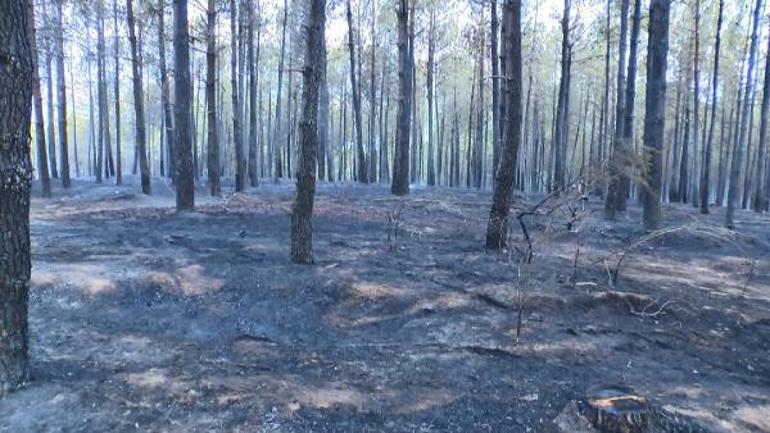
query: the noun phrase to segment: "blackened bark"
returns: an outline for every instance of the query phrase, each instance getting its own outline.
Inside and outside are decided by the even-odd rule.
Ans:
[[[398,23],[399,89],[398,100],[396,134],[391,192],[396,195],[405,195],[409,193],[409,149],[410,115],[412,91],[412,69],[410,52],[408,47],[409,41],[409,15],[408,0],[399,0],[399,6],[397,11]]]
[[[747,131],[747,124],[749,116],[749,104],[751,97],[753,80],[754,66],[758,42],[758,25],[760,17],[763,0],[757,0],[753,16],[752,32],[751,37],[751,47],[749,53],[747,75],[741,110],[740,128],[738,139],[735,144],[732,157],[727,200],[727,208],[725,216],[725,226],[730,229],[734,228],[734,215],[736,203],[738,199],[740,170],[743,160]]]
[[[325,26],[322,26],[320,30],[321,49],[318,68],[320,73],[319,80],[318,138],[318,179],[332,181],[333,179],[333,161],[331,149],[329,147],[329,125],[330,121],[329,104],[329,91],[327,77],[327,62],[326,37]]]
[[[761,112],[759,138],[759,146],[757,151],[756,164],[756,183],[752,206],[754,211],[759,212],[768,209],[767,183],[764,180],[767,175],[767,148],[768,110],[770,107],[770,50],[766,55],[763,98],[761,104]],[[770,38],[767,45],[770,47]]]
[[[347,0],[346,7],[346,13],[348,28],[348,47],[350,63],[350,75],[353,104],[357,162],[356,166],[357,170],[357,180],[362,183],[368,183],[366,157],[364,151],[361,112],[360,90],[357,84],[356,65],[354,47],[354,32],[350,0]]]
[[[166,146],[169,157],[168,164],[169,168],[168,172],[170,177],[174,178],[175,156],[174,148],[175,138],[175,132],[170,95],[170,83],[167,70],[166,61],[165,36],[165,0],[158,0],[158,27],[159,67],[161,83],[161,97],[164,120],[164,127],[166,139]]]
[[[280,145],[283,135],[281,103],[282,99],[282,88],[285,57],[286,30],[288,14],[288,1],[285,0],[283,10],[282,33],[280,53],[280,59],[278,67],[278,77],[276,103],[275,128],[272,140],[270,144],[272,148],[272,154],[274,158],[274,167],[273,180],[277,183],[279,178],[282,177],[282,165]]]
[[[647,89],[645,107],[644,138],[644,148],[647,167],[644,171],[646,178],[645,186],[643,190],[643,218],[644,228],[648,231],[653,231],[659,228],[661,215],[660,208],[660,202],[662,171],[662,154],[665,124],[666,77],[667,63],[670,6],[671,0],[651,0],[649,17],[649,39],[647,61]]]
[[[241,116],[239,86],[237,69],[238,65],[237,27],[236,25],[238,12],[235,0],[231,0],[230,5],[231,21],[230,19],[231,41],[231,92],[233,135],[233,144],[235,148],[235,161],[236,165],[235,182],[235,192],[243,192],[245,185],[245,171],[246,166],[243,151],[243,144],[241,124]]]
[[[492,124],[493,156],[492,177],[495,178],[499,163],[499,155],[501,143],[500,124],[500,76],[498,44],[499,22],[497,8],[497,0],[491,2],[491,32],[490,37],[491,51],[492,91]]]
[[[122,185],[122,160],[121,137],[120,90],[120,63],[119,59],[120,47],[119,41],[117,0],[113,0],[113,21],[114,27],[113,31],[114,57],[114,82],[113,80],[115,115],[115,123],[116,169],[116,185]],[[64,0],[57,0],[60,2]]]
[[[619,43],[616,91],[615,129],[613,143],[613,151],[610,155],[609,166],[609,182],[605,204],[604,214],[606,219],[614,219],[617,209],[617,199],[621,186],[621,177],[622,164],[620,160],[619,147],[622,146],[622,135],[625,104],[625,95],[624,91],[626,75],[626,49],[627,43],[628,21],[629,0],[622,0],[621,15],[621,23]]]
[[[435,8],[431,10],[430,26],[428,37],[428,58],[426,68],[426,86],[428,102],[428,137],[427,182],[429,186],[435,186],[436,182],[436,177],[434,157],[434,142],[433,138],[434,124],[434,114],[433,110],[434,106],[434,74],[435,30],[436,21]]]
[[[714,130],[716,122],[716,116],[718,100],[718,82],[720,58],[721,32],[723,17],[724,0],[720,0],[716,33],[716,37],[714,51],[714,61],[711,86],[712,96],[711,118],[708,135],[704,150],[702,173],[700,181],[700,207],[701,213],[706,214],[709,212],[710,181],[710,174],[712,154],[712,148],[714,137]],[[770,84],[768,73],[766,71],[765,84]],[[765,108],[765,100],[767,96],[763,97],[763,108]],[[770,62],[766,65],[770,66]]]
[[[569,21],[571,0],[564,0],[564,5],[563,16],[561,22],[562,33],[561,52],[561,69],[557,107],[557,114],[553,144],[554,152],[554,188],[558,190],[562,189],[565,185],[566,181],[566,148],[568,140],[569,122],[569,107],[567,101],[570,90],[568,86],[570,70],[569,60],[570,54],[569,29]]]
[[[635,103],[638,49],[641,17],[641,0],[634,0],[634,7],[629,52],[625,102],[622,137],[620,149],[615,149],[620,152],[618,161],[621,165],[619,176],[619,188],[615,198],[617,211],[626,211],[627,199],[630,192],[630,177],[633,164],[632,163],[634,152],[633,148],[634,114]]]
[[[207,164],[210,192],[212,196],[221,196],[219,143],[218,142],[218,131],[216,93],[216,25],[217,15],[216,0],[208,0],[207,5],[207,61],[206,84],[207,116],[208,131],[207,134],[207,145],[208,149]]]
[[[293,209],[291,227],[291,254],[294,263],[309,264],[313,263],[312,233],[311,220],[312,216],[316,181],[317,131],[319,83],[321,76],[320,70],[323,47],[323,29],[325,25],[325,16],[326,0],[311,0],[306,27],[307,36],[306,43],[305,63],[303,71],[303,87],[302,100],[303,104],[301,126],[299,169],[297,175],[297,193]]]
[[[258,185],[257,161],[257,117],[258,113],[257,100],[257,89],[259,80],[258,65],[255,61],[254,23],[255,19],[254,6],[254,0],[248,0],[247,6],[248,10],[247,16],[248,24],[248,28],[247,61],[248,65],[250,89],[249,90],[249,136],[248,159],[248,174],[251,186],[254,187]]]
[[[174,108],[176,132],[175,143],[175,156],[176,204],[177,210],[192,210],[194,206],[194,179],[192,155],[191,118],[191,95],[189,33],[187,0],[174,0],[174,47],[175,69],[175,104]]]
[[[506,37],[503,41],[503,54],[505,65],[508,76],[502,87],[506,101],[503,137],[500,159],[500,165],[495,181],[495,185],[486,236],[486,248],[491,249],[500,249],[505,247],[510,208],[510,204],[517,154],[521,139],[522,119],[521,107],[522,91],[521,21],[521,0],[509,0],[504,4],[503,15],[503,26]]]
[[[41,189],[43,197],[51,197],[51,191],[46,144],[44,121],[40,83],[38,56],[37,50],[36,39],[34,4],[34,0],[26,0],[27,8],[27,33],[29,41],[33,65],[33,100],[35,132],[37,156],[37,169],[41,184]]]
[[[138,153],[142,189],[143,193],[149,195],[151,191],[149,168],[146,146],[146,134],[143,91],[142,84],[142,72],[138,53],[137,40],[135,28],[135,19],[133,11],[133,0],[127,0],[127,13],[129,36],[132,64],[133,90],[135,113],[135,130],[136,150]]]
[[[3,10],[0,14],[0,99],[2,106],[0,113],[0,231],[0,314],[0,390],[0,399],[24,384],[29,378],[28,347],[28,294],[31,268],[29,219],[30,191],[32,172],[29,151],[31,106],[34,80],[34,63],[28,35],[28,8],[26,0],[8,0],[3,3]]]
[[[57,100],[59,148],[60,171],[63,188],[69,188],[71,184],[70,177],[67,129],[67,99],[65,81],[63,38],[63,13],[62,6],[63,0],[55,0],[56,13],[55,20],[55,48],[57,83]]]

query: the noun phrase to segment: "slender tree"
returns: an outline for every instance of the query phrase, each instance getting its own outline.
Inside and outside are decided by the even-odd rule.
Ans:
[[[518,149],[521,141],[522,119],[521,107],[522,101],[522,67],[521,44],[521,0],[507,0],[503,9],[503,56],[507,78],[504,82],[502,87],[506,101],[503,137],[500,158],[500,166],[497,172],[486,236],[486,248],[491,249],[500,249],[506,246],[506,238],[511,199]]]
[[[653,231],[659,229],[661,216],[660,206],[661,196],[662,166],[662,155],[665,125],[666,76],[667,68],[669,21],[671,0],[651,0],[649,16],[649,38],[647,60],[647,88],[645,106],[644,137],[644,145],[646,169],[643,171],[645,175],[645,186],[643,190],[643,218],[644,228],[648,231]]]
[[[232,119],[233,145],[235,148],[235,161],[236,165],[235,182],[235,192],[242,192],[245,186],[246,166],[244,155],[242,130],[241,125],[241,111],[240,90],[238,76],[238,57],[239,52],[238,47],[237,19],[238,13],[235,0],[230,0],[230,8],[231,18],[230,22],[231,38],[231,68],[230,72],[231,84],[231,89]]]
[[[40,82],[38,57],[36,41],[35,16],[34,9],[34,0],[25,0],[27,5],[27,29],[33,65],[33,102],[36,146],[37,156],[37,169],[39,178],[41,182],[41,189],[43,197],[51,197],[51,191],[46,144],[44,120]]]
[[[770,108],[770,37],[768,40],[768,51],[766,54],[764,84],[763,86],[764,90],[761,105],[760,130],[759,133],[759,146],[757,152],[755,174],[756,172],[756,180],[755,191],[752,205],[753,211],[760,212],[768,209],[768,205],[767,184],[764,180],[767,175],[767,167],[768,163],[766,154],[767,150],[768,109]]]
[[[34,63],[30,43],[28,25],[29,10],[26,0],[5,0],[0,15],[0,92],[2,104],[0,111],[0,200],[0,293],[0,369],[0,399],[20,386],[29,379],[28,334],[28,296],[31,266],[29,221],[30,189],[32,170],[29,147],[31,107],[34,79]]]
[[[175,103],[174,108],[176,132],[175,143],[175,154],[176,206],[178,210],[192,210],[194,206],[194,179],[192,155],[191,106],[191,89],[188,14],[187,0],[174,0],[174,42],[175,74]]]
[[[354,31],[351,6],[350,0],[346,1],[346,13],[348,28],[348,47],[350,63],[350,75],[353,106],[357,162],[356,166],[357,172],[357,180],[362,183],[368,183],[366,157],[364,151],[361,112],[361,106],[360,89],[357,84],[356,65],[354,45]]]
[[[735,227],[734,220],[735,206],[738,199],[740,171],[743,160],[747,131],[747,124],[749,116],[750,98],[752,91],[754,67],[758,42],[758,26],[762,8],[763,0],[756,0],[753,18],[750,48],[747,69],[747,73],[741,111],[740,128],[738,138],[735,144],[732,156],[727,199],[727,209],[725,215],[725,226],[731,229]]]
[[[284,0],[282,27],[282,34],[280,48],[280,58],[278,68],[277,91],[276,100],[275,123],[273,137],[271,142],[272,154],[274,158],[274,165],[273,180],[277,183],[279,178],[282,177],[282,165],[280,148],[279,144],[283,136],[282,114],[281,109],[283,76],[285,60],[286,30],[288,17],[288,0]]]
[[[317,130],[319,85],[321,76],[320,67],[322,62],[323,40],[325,21],[326,0],[311,0],[309,13],[307,14],[305,63],[303,71],[303,106],[302,110],[299,169],[297,177],[297,193],[292,213],[291,230],[291,252],[292,260],[296,263],[308,264],[313,263],[312,232],[311,218],[312,216],[316,181],[315,179],[318,131]]]
[[[625,72],[626,66],[626,49],[627,43],[628,21],[629,0],[622,0],[621,13],[621,21],[619,41],[617,79],[616,86],[615,127],[613,143],[613,152],[610,153],[609,168],[609,182],[605,204],[604,214],[606,219],[614,219],[617,211],[617,196],[620,190],[622,182],[620,177],[623,166],[619,149],[622,145],[622,136],[625,105],[625,95],[624,90],[626,78]]]
[[[216,0],[207,0],[207,54],[206,90],[207,110],[207,143],[208,149],[207,164],[210,192],[212,196],[221,196],[220,168],[220,154],[218,138],[218,127],[216,95],[216,33],[217,13]]]
[[[412,89],[412,57],[408,46],[409,42],[409,13],[408,0],[399,0],[397,13],[398,21],[398,49],[399,75],[398,80],[399,84],[396,133],[391,191],[394,195],[405,195],[409,193],[409,148],[410,116]]]
[[[248,0],[247,5],[247,59],[249,78],[249,124],[248,147],[248,174],[250,186],[254,187],[258,185],[257,160],[257,143],[258,139],[257,128],[258,106],[257,108],[258,68],[255,59],[255,30],[254,32],[255,21],[254,0]]]
[[[703,144],[705,145],[703,156],[702,171],[700,182],[700,212],[706,215],[709,211],[710,181],[710,176],[712,153],[712,149],[714,138],[714,133],[718,100],[718,82],[720,58],[721,34],[723,19],[724,0],[719,0],[719,7],[714,49],[714,62],[712,76],[711,89],[712,93],[711,98],[711,117],[707,141]],[[765,83],[770,85],[769,78],[766,71],[766,76]],[[763,98],[763,108],[765,105],[765,98]],[[724,116],[724,107],[722,109]]]
[[[634,115],[636,88],[637,63],[641,16],[641,0],[634,0],[634,6],[630,39],[627,76],[624,102],[622,139],[618,150],[621,154],[618,161],[622,164],[619,174],[619,188],[615,198],[617,211],[626,211],[626,203],[630,190],[630,171],[632,166],[631,162],[633,157]]]
[[[57,100],[59,148],[60,171],[63,188],[69,188],[71,184],[70,178],[69,159],[67,128],[67,100],[65,80],[63,34],[64,30],[63,23],[63,0],[55,0],[55,7],[56,11],[55,20],[55,48],[57,83]]]
[[[145,121],[142,71],[140,64],[137,39],[135,27],[135,18],[133,10],[133,0],[127,0],[127,16],[129,35],[129,40],[131,55],[135,117],[135,137],[140,169],[141,183],[143,193],[149,195],[151,191],[150,177],[146,146],[146,130]]]

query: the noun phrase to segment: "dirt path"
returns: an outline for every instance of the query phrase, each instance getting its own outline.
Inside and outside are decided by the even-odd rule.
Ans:
[[[157,184],[157,197],[140,197],[132,189],[79,183],[65,198],[33,201],[33,282],[30,311],[33,384],[0,403],[0,432],[95,432],[152,431],[183,432],[542,432],[570,400],[583,397],[597,387],[624,387],[717,432],[770,432],[770,218],[739,212],[739,235],[728,235],[709,225],[720,222],[721,209],[704,219],[688,206],[666,207],[666,223],[673,227],[692,226],[638,246],[624,260],[617,283],[610,288],[604,257],[640,237],[638,208],[614,225],[601,221],[600,203],[590,203],[571,233],[559,214],[529,221],[536,244],[533,264],[518,267],[517,254],[487,254],[481,247],[489,194],[472,191],[417,191],[405,200],[392,198],[385,187],[320,186],[315,223],[317,266],[295,266],[288,261],[290,186],[264,186],[225,202],[202,198],[198,213],[176,215],[169,190]],[[582,250],[574,267],[577,242]],[[521,247],[519,230],[512,234]],[[392,236],[397,221],[400,236]]]

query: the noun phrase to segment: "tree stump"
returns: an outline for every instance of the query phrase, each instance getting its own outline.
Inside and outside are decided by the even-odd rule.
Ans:
[[[593,425],[603,433],[643,433],[648,431],[654,412],[644,397],[633,394],[621,389],[610,388],[601,390],[585,401],[584,412]]]

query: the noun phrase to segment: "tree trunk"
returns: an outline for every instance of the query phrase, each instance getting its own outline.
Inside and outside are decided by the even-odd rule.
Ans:
[[[329,92],[327,76],[327,63],[326,36],[325,25],[320,28],[321,51],[319,54],[319,61],[318,68],[320,73],[319,78],[318,139],[318,179],[332,181],[333,179],[333,161],[332,154],[329,143],[329,136],[330,114]]]
[[[556,126],[553,143],[554,151],[554,187],[557,191],[563,189],[566,183],[566,147],[568,139],[569,123],[569,108],[567,104],[568,95],[570,90],[568,84],[570,71],[569,66],[570,45],[569,38],[569,21],[571,0],[564,0],[564,5],[563,16],[561,22],[562,33],[561,54],[561,69],[557,108]]]
[[[50,29],[44,32],[45,58],[46,84],[47,97],[46,99],[47,107],[47,132],[49,167],[51,171],[51,176],[55,179],[59,179],[58,166],[56,159],[56,146],[54,122],[54,94],[53,85],[52,58],[53,49],[50,37]],[[48,22],[51,18],[48,12],[47,6],[47,2],[43,2],[43,12],[44,22]]]
[[[243,152],[243,144],[241,124],[239,92],[238,73],[238,63],[237,28],[236,24],[237,20],[237,8],[235,0],[230,0],[230,8],[231,18],[230,22],[231,38],[231,94],[233,133],[235,152],[235,162],[236,166],[235,183],[235,192],[243,192],[245,185],[245,162]]]
[[[627,204],[627,198],[630,192],[630,178],[633,165],[633,158],[634,152],[633,148],[635,96],[636,86],[637,63],[641,16],[641,0],[634,0],[634,7],[630,42],[626,88],[625,104],[623,124],[623,135],[620,143],[622,147],[618,149],[621,153],[620,157],[621,167],[618,193],[615,196],[617,211],[625,211]]]
[[[208,149],[207,160],[207,165],[210,188],[210,192],[212,196],[221,196],[220,167],[220,153],[218,139],[216,84],[216,29],[217,15],[216,0],[207,0],[207,62],[206,85],[207,115],[208,130],[207,133],[207,145]]]
[[[41,189],[43,197],[51,197],[51,192],[50,177],[49,177],[44,120],[38,63],[38,57],[36,41],[35,16],[34,11],[34,0],[25,0],[27,5],[26,17],[27,31],[30,47],[31,57],[33,64],[32,78],[33,84],[33,100],[35,132],[37,156],[37,169],[41,184]]]
[[[755,174],[756,172],[756,178],[755,192],[752,207],[754,211],[759,212],[768,209],[768,201],[765,178],[767,175],[767,159],[766,154],[767,148],[768,108],[770,108],[770,48],[766,55],[764,83],[763,88],[764,89],[761,105],[761,112],[759,138],[759,146],[757,152]],[[768,41],[768,48],[770,45],[770,38]]]
[[[621,15],[621,23],[618,56],[618,67],[617,72],[615,126],[613,145],[613,151],[610,155],[609,170],[609,182],[605,204],[604,214],[606,219],[614,219],[617,209],[617,196],[620,192],[622,184],[621,178],[623,167],[621,159],[622,136],[625,105],[625,95],[624,91],[626,76],[625,77],[626,61],[626,50],[628,26],[628,20],[629,0],[622,0]]]
[[[247,58],[250,88],[249,93],[249,137],[248,160],[248,173],[251,187],[258,186],[257,159],[257,117],[258,113],[257,100],[257,89],[259,80],[258,65],[255,61],[254,34],[254,0],[248,0],[248,12],[247,16],[248,22],[248,37]]]
[[[725,226],[731,229],[735,227],[734,220],[734,215],[736,203],[738,199],[740,170],[743,160],[744,146],[746,142],[747,126],[749,115],[749,102],[752,91],[753,73],[758,41],[758,27],[762,5],[762,0],[757,0],[753,16],[752,32],[747,71],[747,76],[741,110],[740,128],[737,142],[736,142],[732,157],[727,200],[727,208],[725,216]]]
[[[503,35],[503,57],[506,65],[505,69],[509,77],[503,84],[504,95],[506,102],[503,137],[500,166],[496,176],[492,202],[486,236],[486,248],[491,249],[500,249],[506,246],[506,240],[507,230],[517,153],[521,138],[522,120],[521,106],[522,92],[521,19],[521,0],[507,0],[503,9]]]
[[[436,186],[436,179],[434,155],[433,127],[434,115],[433,109],[434,107],[434,70],[435,34],[435,8],[431,10],[430,24],[428,36],[428,58],[426,68],[426,85],[428,105],[428,137],[427,182],[429,186]]]
[[[191,91],[188,14],[187,0],[174,0],[174,27],[175,103],[174,108],[176,132],[175,143],[175,156],[176,204],[177,210],[192,210],[194,206],[194,177],[192,161],[191,112]]]
[[[65,80],[63,37],[63,0],[55,0],[56,15],[55,19],[56,27],[55,35],[56,55],[57,92],[58,124],[60,171],[63,188],[69,188],[71,184],[70,177],[67,129],[67,108],[66,104],[67,100]]]
[[[492,122],[493,156],[492,177],[495,179],[499,164],[499,156],[501,144],[500,123],[500,75],[498,45],[498,39],[499,25],[497,7],[497,1],[491,1],[491,32],[490,36],[491,52],[492,90]]]
[[[316,181],[316,160],[318,133],[317,129],[319,85],[321,76],[322,56],[324,36],[326,0],[311,0],[309,13],[307,17],[306,32],[307,32],[305,62],[303,73],[302,111],[299,168],[297,175],[297,193],[292,213],[291,230],[291,252],[292,260],[296,263],[309,264],[313,263],[312,233],[311,220],[312,216]]]
[[[662,170],[662,155],[665,125],[666,79],[668,47],[669,20],[671,0],[651,0],[649,16],[649,29],[647,61],[647,88],[645,105],[644,138],[645,161],[647,165],[645,172],[645,187],[643,191],[643,218],[644,228],[648,231],[653,231],[659,228],[661,216],[660,205]]]
[[[370,81],[369,116],[369,135],[368,139],[369,145],[368,170],[368,180],[373,183],[377,181],[377,160],[375,132],[376,110],[376,102],[377,98],[376,91],[376,55],[377,41],[376,32],[377,10],[377,0],[371,0],[372,9],[371,26],[372,45],[371,48]]]
[[[724,0],[719,0],[719,8],[714,51],[714,61],[711,86],[712,96],[711,118],[707,140],[705,144],[703,160],[702,174],[700,182],[700,199],[701,213],[706,214],[709,212],[710,181],[710,175],[712,152],[712,148],[714,137],[714,130],[716,122],[716,116],[718,100],[718,83],[720,54],[721,38],[720,34],[722,29]],[[770,85],[770,77],[766,71],[765,83]],[[765,97],[763,97],[763,109],[765,106]],[[766,65],[770,66],[770,62]],[[760,138],[762,133],[760,131]]]
[[[133,11],[133,0],[127,0],[127,14],[128,20],[129,40],[131,52],[133,85],[135,116],[136,151],[138,151],[142,190],[144,194],[151,194],[151,188],[149,170],[146,147],[146,134],[144,104],[142,84],[142,72],[139,65],[140,61],[139,59],[135,26],[135,19]]]
[[[361,114],[361,107],[360,92],[357,83],[355,54],[354,49],[354,30],[350,0],[346,1],[346,13],[348,28],[348,46],[350,65],[350,74],[353,104],[356,147],[357,162],[356,166],[357,170],[357,180],[362,183],[368,183],[366,159],[363,146],[363,138]]]
[[[104,64],[104,33],[103,16],[104,12],[103,0],[97,0],[97,24],[97,97],[98,119],[98,146],[96,158],[96,182],[101,184],[103,177],[102,169],[105,158],[105,140],[110,135],[105,131],[106,121],[105,117],[106,99],[106,87],[103,82]]]
[[[693,109],[692,149],[693,155],[693,164],[697,165],[698,159],[697,157],[698,149],[700,126],[700,18],[701,14],[700,7],[700,0],[696,0],[694,4],[695,9],[694,14],[695,19],[693,68],[694,74]],[[691,197],[694,207],[700,199],[696,188],[696,177],[698,173],[697,167],[694,167],[692,174],[692,186]]]
[[[405,195],[409,193],[409,149],[410,115],[412,91],[412,68],[410,52],[408,47],[409,41],[409,15],[408,0],[399,0],[397,13],[398,23],[399,95],[397,111],[396,140],[394,152],[393,174],[392,179],[391,192],[396,195]]]
[[[284,0],[282,31],[280,54],[280,59],[278,67],[278,76],[276,104],[275,129],[271,143],[273,156],[275,160],[273,179],[276,184],[279,178],[283,176],[282,169],[282,163],[280,145],[283,134],[281,116],[282,87],[285,58],[286,31],[288,12],[288,1]]]
[[[165,0],[158,0],[158,27],[159,67],[161,86],[161,101],[163,113],[163,120],[166,137],[166,146],[169,157],[168,161],[169,175],[173,180],[175,168],[174,154],[175,130],[173,121],[172,106],[170,98],[170,85],[168,77],[166,62],[165,35]]]
[[[0,57],[0,99],[3,103],[0,112],[0,167],[0,268],[0,360],[0,399],[22,385],[29,379],[28,342],[28,297],[31,265],[30,252],[29,210],[30,206],[30,186],[32,174],[29,145],[31,108],[34,80],[34,61],[29,38],[28,19],[32,16],[25,0],[8,0],[3,3],[3,11],[0,15],[0,46],[2,50]]]

